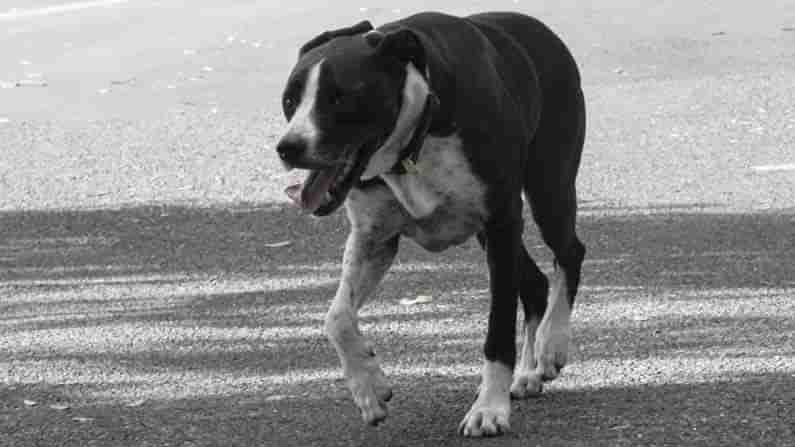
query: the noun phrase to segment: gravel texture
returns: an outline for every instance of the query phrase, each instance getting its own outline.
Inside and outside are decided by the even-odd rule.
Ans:
[[[580,62],[589,108],[589,133],[579,181],[580,235],[589,249],[574,317],[570,363],[539,399],[513,403],[512,432],[501,438],[469,441],[454,432],[474,396],[488,301],[484,255],[473,241],[435,256],[406,241],[377,298],[364,312],[362,330],[374,340],[395,390],[388,421],[378,428],[364,427],[342,381],[337,358],[322,333],[322,320],[335,286],[347,226],[342,212],[323,220],[305,217],[287,204],[281,190],[293,178],[278,167],[272,148],[281,128],[278,91],[300,43],[320,30],[367,17],[378,23],[422,9],[422,2],[354,4],[306,1],[281,7],[245,0],[223,4],[201,0],[190,9],[175,2],[130,2],[76,13],[16,20],[0,20],[0,87],[23,79],[44,80],[47,85],[0,88],[0,446],[172,446],[703,445],[795,445],[795,169],[769,169],[795,163],[795,7],[790,1],[716,6],[708,1],[648,3],[612,0],[589,7],[581,2],[449,2],[437,8],[458,13],[487,9],[514,9],[541,17],[561,33]],[[545,271],[551,268],[549,254],[529,224],[524,240]],[[431,296],[429,303],[400,304],[421,295]]]

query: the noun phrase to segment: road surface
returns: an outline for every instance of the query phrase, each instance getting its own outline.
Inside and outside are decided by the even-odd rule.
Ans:
[[[541,398],[513,405],[512,432],[503,438],[466,442],[454,430],[474,396],[487,308],[487,286],[482,254],[473,242],[435,256],[404,242],[397,264],[364,317],[363,330],[373,338],[396,391],[387,423],[375,429],[363,426],[341,380],[336,357],[320,330],[324,312],[335,285],[346,225],[342,212],[322,221],[301,216],[280,192],[292,180],[277,165],[272,146],[280,130],[279,91],[300,44],[320,31],[367,18],[378,24],[423,9],[424,2],[294,2],[137,0],[0,2],[0,446],[433,445],[794,445],[795,340],[795,2],[678,2],[509,0],[440,2],[438,9],[461,14],[489,9],[519,10],[543,19],[565,39],[580,64],[588,103],[589,131],[578,185],[581,204],[579,231],[589,250],[575,313],[571,362]],[[524,238],[544,269],[550,269],[549,255],[531,226]],[[399,300],[430,294],[432,303],[403,306]]]

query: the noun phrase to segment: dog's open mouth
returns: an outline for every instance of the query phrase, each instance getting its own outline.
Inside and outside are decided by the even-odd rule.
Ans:
[[[333,200],[332,188],[336,186],[342,178],[341,171],[345,170],[343,166],[318,170],[310,170],[308,175],[303,184],[295,184],[290,186],[285,189],[285,193],[297,204],[302,208],[310,212],[314,212],[325,202],[329,202]]]
[[[347,155],[345,162],[330,168],[310,169],[308,174],[303,183],[291,185],[286,188],[285,192],[290,199],[306,211],[317,216],[327,215],[336,210],[343,202],[348,193],[362,174],[366,166],[372,151],[371,144],[367,144]]]

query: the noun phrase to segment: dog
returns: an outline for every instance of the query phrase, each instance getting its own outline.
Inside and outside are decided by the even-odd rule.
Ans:
[[[585,105],[578,68],[566,45],[546,26],[534,18],[511,12],[482,13],[462,18],[428,11],[374,28],[368,21],[320,34],[302,46],[283,92],[282,107],[288,123],[275,148],[284,167],[308,170],[304,182],[286,187],[285,193],[305,211],[319,217],[330,214],[344,204],[351,227],[343,254],[341,279],[325,320],[325,330],[340,358],[347,384],[365,422],[375,425],[385,419],[392,392],[371,346],[358,329],[357,313],[367,301],[396,256],[399,238],[409,238],[430,251],[439,251],[476,237],[487,258],[491,297],[481,382],[476,399],[458,427],[466,437],[494,436],[509,430],[510,400],[540,394],[543,382],[555,379],[566,362],[570,333],[570,316],[577,291],[585,249],[575,232],[577,202],[575,182],[585,137]],[[556,266],[549,278],[540,271],[523,244],[523,206],[526,201]],[[517,365],[516,320],[519,300],[524,308],[523,344]]]

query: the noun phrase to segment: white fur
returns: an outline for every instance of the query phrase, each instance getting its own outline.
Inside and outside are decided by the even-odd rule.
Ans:
[[[315,120],[315,105],[318,93],[320,69],[323,62],[322,60],[313,66],[309,70],[300,101],[293,115],[287,125],[284,133],[280,139],[286,139],[301,140],[305,142],[310,153],[314,151],[317,145],[319,133]]]
[[[351,190],[345,203],[352,229],[345,248],[341,281],[326,319],[326,331],[341,360],[349,387],[366,423],[376,423],[386,417],[386,399],[389,389],[376,357],[372,355],[368,344],[358,329],[358,311],[370,296],[393,260],[384,250],[385,243],[399,233],[413,239],[428,249],[441,249],[453,244],[462,242],[481,230],[488,217],[485,204],[485,186],[471,169],[460,136],[440,137],[426,137],[419,152],[416,172],[401,175],[384,173],[397,163],[397,154],[410,139],[428,92],[422,77],[415,70],[403,94],[408,96],[398,128],[380,150],[368,169],[383,178],[386,184]],[[471,421],[463,425],[469,437],[506,430],[510,411],[509,390],[512,374],[504,365],[487,363],[484,367],[481,397],[470,412]]]
[[[373,350],[358,328],[358,311],[372,295],[377,285],[393,261],[395,253],[385,248],[384,240],[378,241],[379,235],[355,227],[348,237],[343,258],[342,274],[337,291],[326,317],[325,329],[329,339],[335,348],[341,361],[345,377],[349,388],[365,422],[375,425],[386,417],[386,401],[392,393]]]
[[[459,430],[467,437],[475,437],[490,436],[509,431],[510,403],[509,389],[512,378],[512,370],[500,362],[485,361],[482,372],[482,380],[477,399],[464,418],[459,426]]]
[[[537,362],[534,348],[537,329],[539,325],[539,319],[534,316],[524,322],[523,340],[520,360],[515,369],[513,382],[511,386],[511,395],[516,398],[524,398],[536,396],[540,394],[542,390],[542,380],[536,373]]]
[[[423,111],[429,91],[427,83],[413,64],[408,63],[406,67],[406,78],[403,90],[403,102],[394,129],[382,146],[374,153],[361,177],[365,181],[388,171],[398,162],[400,152],[409,142],[414,132]]]
[[[416,219],[428,217],[442,205],[450,205],[452,201],[458,207],[466,208],[485,216],[485,186],[474,174],[463,152],[462,140],[455,134],[449,137],[427,137],[422,145],[416,166],[416,172],[404,174],[385,174],[381,176],[410,215]]]
[[[345,203],[352,226],[359,228],[379,228],[379,234],[387,231],[391,234],[401,233],[429,250],[436,251],[461,243],[482,229],[488,217],[485,201],[486,188],[482,181],[474,174],[463,151],[460,138],[456,135],[448,137],[427,137],[420,151],[417,172],[402,174],[383,174],[386,185],[359,190],[354,188],[349,194]]]
[[[563,367],[567,360],[567,354],[570,336],[570,325],[571,307],[569,303],[566,277],[566,273],[562,267],[558,266],[550,279],[550,288],[547,308],[542,320],[538,327],[535,344],[535,352],[537,360],[536,373],[541,380],[551,380],[558,376],[559,371],[557,366]]]

